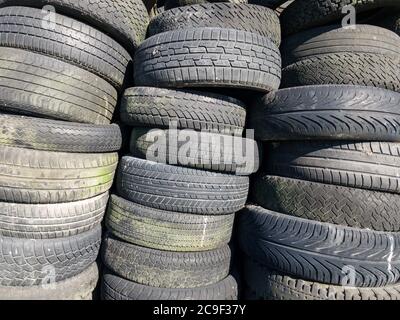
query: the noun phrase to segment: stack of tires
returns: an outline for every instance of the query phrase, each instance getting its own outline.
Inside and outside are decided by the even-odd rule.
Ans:
[[[248,206],[241,216],[239,236],[242,248],[250,258],[246,261],[245,272],[248,298],[263,299],[333,299],[337,300],[370,299],[400,299],[400,218],[399,214],[400,200],[400,161],[400,126],[400,37],[391,31],[369,25],[358,25],[354,28],[343,28],[339,25],[319,26],[331,22],[341,16],[343,1],[296,0],[281,15],[284,32],[293,34],[285,39],[281,48],[283,61],[283,89],[265,96],[256,103],[250,121],[250,127],[255,128],[257,139],[273,143],[268,146],[263,173],[258,175],[252,187],[253,204]],[[392,1],[351,1],[360,12],[393,3]]]
[[[237,282],[230,274],[231,251],[228,245],[231,238],[235,213],[243,208],[247,200],[250,174],[258,169],[258,149],[254,140],[242,138],[246,117],[246,110],[242,102],[223,94],[234,89],[268,92],[280,87],[281,63],[279,51],[280,33],[278,17],[271,9],[244,4],[220,3],[208,3],[167,10],[152,20],[148,30],[149,37],[138,49],[135,56],[135,87],[127,89],[122,100],[121,120],[134,128],[131,138],[130,154],[122,158],[117,178],[117,195],[112,195],[106,219],[108,233],[103,250],[103,260],[106,267],[102,284],[102,298],[117,300],[172,299],[229,300],[238,298]],[[239,153],[242,157],[245,150],[244,161],[237,161]]]
[[[121,144],[121,132],[118,126],[110,124],[131,56],[132,40],[141,36],[129,29],[132,25],[123,25],[113,19],[130,11],[124,1],[112,1],[113,5],[107,9],[103,8],[104,1],[72,1],[60,0],[32,1],[26,0],[14,1],[1,0],[0,5],[0,228],[0,299],[90,299],[99,277],[96,262],[101,241],[101,223],[108,200],[108,191],[112,185]],[[43,10],[42,5],[54,5]],[[123,28],[127,36],[124,42]]]

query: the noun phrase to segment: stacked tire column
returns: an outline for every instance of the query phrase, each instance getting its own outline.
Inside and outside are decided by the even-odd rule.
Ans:
[[[264,173],[258,175],[252,186],[252,199],[257,205],[249,205],[241,216],[240,230],[241,246],[250,258],[246,262],[247,297],[255,299],[329,299],[338,300],[399,299],[399,203],[399,98],[400,74],[398,70],[400,37],[388,30],[368,25],[357,25],[355,29],[332,25],[319,27],[294,34],[285,39],[281,48],[284,62],[282,89],[267,95],[257,102],[250,117],[250,127],[254,127],[259,140],[270,142],[264,161]],[[322,1],[294,1],[282,15],[283,30],[306,29],[318,21],[307,15],[307,5],[316,5]],[[315,10],[314,15],[320,14],[330,21],[342,8]],[[288,18],[290,14],[307,19],[294,25]]]
[[[102,286],[102,298],[115,300],[176,299],[223,300],[238,299],[237,282],[230,274],[231,251],[229,247],[235,213],[243,208],[248,196],[249,180],[247,176],[258,169],[258,149],[254,140],[242,138],[246,115],[246,110],[242,102],[218,92],[224,89],[240,89],[267,92],[279,88],[281,67],[278,47],[280,38],[278,18],[272,10],[257,6],[219,3],[180,7],[166,11],[152,20],[148,29],[149,37],[138,49],[135,56],[135,87],[126,90],[122,101],[121,119],[133,128],[130,154],[122,159],[117,178],[117,195],[112,195],[106,221],[109,233],[103,249],[103,260],[108,269],[104,274]],[[248,148],[248,159],[242,163],[235,161],[235,152],[244,151]],[[204,153],[209,155],[209,161],[204,161]],[[234,143],[224,143],[224,138]],[[217,141],[221,148],[214,148]]]
[[[15,1],[1,1],[0,16],[0,123],[0,299],[90,299],[98,280],[98,271],[96,261],[101,241],[101,223],[108,200],[108,191],[112,185],[121,144],[121,133],[118,126],[110,124],[118,96],[122,87],[127,67],[131,60],[130,54],[115,40],[93,26],[91,22],[103,18],[98,1],[90,1],[91,11],[81,16],[70,1],[46,1],[65,14],[53,13],[51,27],[45,23],[47,12],[35,7],[29,7],[30,1],[18,1],[28,7],[7,6]],[[89,5],[89,1],[80,1],[81,14]]]

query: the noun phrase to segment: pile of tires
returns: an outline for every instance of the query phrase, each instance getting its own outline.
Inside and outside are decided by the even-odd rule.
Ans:
[[[140,28],[135,16],[141,9],[140,5],[126,5],[125,1],[86,0],[82,1],[52,0],[0,0],[0,245],[0,299],[90,299],[98,280],[98,270],[96,262],[101,242],[101,222],[104,214],[118,161],[117,151],[121,148],[121,132],[118,125],[110,124],[131,58],[132,51],[144,35],[145,27]]]
[[[284,34],[289,35],[284,39],[282,47],[283,70],[282,89],[268,94],[256,102],[250,115],[249,126],[255,129],[256,138],[266,143],[263,172],[257,175],[252,186],[252,202],[240,216],[240,244],[248,258],[245,264],[246,296],[253,299],[332,299],[337,300],[400,299],[400,241],[399,190],[400,165],[399,161],[400,149],[399,129],[400,119],[400,37],[391,31],[371,25],[358,25],[354,28],[343,28],[339,25],[325,25],[334,22],[342,15],[342,3],[354,4],[359,13],[365,11],[364,18],[371,16],[386,5],[399,5],[392,1],[344,1],[296,0],[281,15]]]
[[[117,175],[117,194],[112,195],[106,217],[107,234],[102,252],[103,261],[106,267],[102,282],[102,298],[108,300],[230,300],[239,298],[237,284],[231,272],[231,250],[229,246],[232,234],[235,213],[244,208],[249,190],[249,175],[258,170],[258,146],[252,138],[242,138],[246,119],[246,108],[242,102],[225,94],[235,90],[268,92],[280,86],[281,69],[279,20],[273,10],[264,7],[246,4],[222,3],[205,3],[169,9],[158,15],[150,22],[147,39],[137,49],[134,61],[134,81],[136,86],[126,90],[121,103],[121,120],[133,128],[129,155],[123,157]],[[242,161],[237,161],[240,152]]]

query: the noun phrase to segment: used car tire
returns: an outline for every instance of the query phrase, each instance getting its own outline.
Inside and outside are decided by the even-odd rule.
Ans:
[[[179,7],[186,6],[202,4],[209,3],[217,2],[236,3],[247,3],[247,0],[225,0],[221,1],[209,0],[166,0],[165,3],[165,9],[168,10]]]

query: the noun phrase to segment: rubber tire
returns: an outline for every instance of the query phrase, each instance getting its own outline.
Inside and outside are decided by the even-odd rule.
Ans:
[[[194,300],[198,301],[205,300],[210,301],[214,300],[218,301],[227,300],[237,300],[238,296],[238,291],[237,284],[234,278],[230,276],[223,280],[215,284],[209,286],[197,288],[178,289],[158,288],[141,285],[116,276],[106,271],[103,274],[101,293],[102,291],[102,300],[169,300],[173,301],[190,300]]]
[[[396,194],[373,191],[319,183],[295,179],[273,176],[259,176],[255,180],[252,186],[252,194],[255,202],[267,209],[298,217],[322,222],[386,232],[399,232],[400,228],[400,195]]]
[[[267,141],[308,140],[342,140],[365,141],[399,141],[400,131],[398,124],[400,120],[400,113],[398,109],[400,102],[400,93],[378,88],[341,85],[323,85],[317,86],[300,87],[280,90],[269,94],[258,100],[249,113],[248,128],[255,128],[255,137],[260,140]]]
[[[235,214],[212,216],[208,215],[204,216],[164,211],[150,208],[129,201],[115,195],[111,195],[110,201],[105,221],[107,228],[112,234],[125,241],[136,245],[148,248],[168,251],[181,252],[197,252],[217,249],[228,244],[231,239]]]
[[[36,116],[76,122],[99,124],[109,124],[111,120],[117,101],[117,91],[109,83],[88,71],[57,59],[20,49],[0,47],[0,112],[13,112]]]
[[[124,242],[110,236],[107,236],[104,240],[102,250],[102,259],[107,268],[119,276],[131,281],[145,285],[162,288],[173,288],[177,289],[201,287],[213,284],[222,280],[228,276],[230,267],[231,252],[228,245],[212,251],[196,252],[178,252],[162,251],[138,246]]]
[[[53,239],[74,236],[89,231],[101,223],[105,213],[108,199],[108,193],[104,193],[96,197],[81,201],[55,204],[47,204],[35,205],[0,202],[0,237],[6,237],[24,239]]]
[[[400,300],[400,284],[382,287],[370,288],[355,288],[343,286],[337,286],[308,281],[287,276],[263,266],[257,262],[250,259],[245,259],[245,276],[248,288],[246,294],[247,298],[258,300],[317,300]]]
[[[177,130],[173,129],[169,130],[140,128],[134,128],[131,135],[130,150],[133,156],[156,162],[175,165],[197,169],[221,172],[245,176],[250,175],[258,171],[260,160],[258,146],[256,140],[215,133],[187,131]],[[186,154],[182,152],[186,150]]]
[[[341,143],[337,142],[327,143],[307,143],[298,142],[294,143],[288,143],[279,145],[268,153],[268,173],[274,175],[335,185],[400,194],[400,143],[372,142],[349,143],[345,142]]]
[[[180,88],[187,87],[213,87],[236,88],[268,92],[279,88],[281,75],[281,61],[279,49],[272,41],[265,37],[248,32],[230,29],[210,28],[189,28],[182,30],[171,31],[156,35],[144,41],[135,54],[135,86],[147,86]]]
[[[120,108],[121,118],[124,123],[133,126],[139,126],[169,128],[174,123],[177,129],[190,129],[204,131],[218,132],[242,136],[244,126],[246,119],[246,110],[243,103],[233,98],[218,94],[184,90],[173,90],[157,88],[141,87],[134,87],[126,90],[122,99]]]
[[[397,283],[400,277],[400,257],[396,249],[399,245],[400,233],[386,233],[346,227],[293,217],[271,211],[255,206],[248,206],[239,217],[239,238],[241,247],[245,253],[260,263],[280,272],[294,277],[317,282],[336,285],[345,285],[355,287],[380,287]],[[352,267],[354,271],[354,282],[350,283],[352,276],[345,270]]]
[[[313,27],[330,24],[339,21],[348,14],[348,12],[342,13],[342,8],[348,5],[352,5],[358,14],[364,13],[364,12],[385,7],[399,6],[399,2],[396,0],[331,0],[328,2],[325,0],[296,0],[291,5],[286,8],[281,16],[282,32],[286,35],[297,33],[303,30],[309,29]]]
[[[122,136],[121,131],[118,125],[94,125],[42,119],[15,115],[0,114],[0,127],[1,131],[0,144],[4,146],[18,147],[37,150],[61,152],[88,153],[98,153],[118,151],[121,147],[122,143]]]
[[[289,0],[248,0],[249,4],[263,6],[274,9],[278,8],[281,4],[283,4]]]
[[[58,282],[75,276],[87,269],[90,265],[94,263],[98,255],[101,241],[101,225],[98,226],[84,233],[70,237],[54,239],[37,240],[0,237],[1,250],[0,255],[0,285],[12,287],[28,287],[46,284],[54,275],[54,281]]]
[[[20,6],[33,7],[41,9],[45,6],[54,6],[55,12],[74,18],[92,26],[109,35],[127,49],[132,55],[142,40],[144,40],[149,19],[146,7],[141,0],[84,0],[80,1],[72,0],[0,0],[0,6],[4,7],[11,6]],[[48,17],[48,10],[44,9],[44,14]]]
[[[93,73],[109,82],[117,88],[121,88],[123,84],[128,65],[132,60],[128,52],[114,40],[105,34],[85,24],[73,19],[55,13],[50,23],[54,24],[49,28],[44,22],[48,13],[39,9],[23,7],[8,7],[0,9],[0,33],[3,35],[0,38],[0,46],[18,48],[51,56],[85,69]]]
[[[116,153],[98,154],[81,154],[50,152],[0,146],[0,201],[33,204],[47,204],[77,201],[94,197],[109,190],[112,184],[119,157]]]
[[[148,30],[148,35],[151,36],[164,32],[180,29],[206,27],[214,28],[235,29],[255,33],[268,38],[279,47],[281,43],[281,33],[279,19],[275,12],[268,8],[259,6],[240,3],[240,4],[225,2],[207,3],[180,7],[167,11],[151,20]]]
[[[169,10],[180,7],[187,6],[202,4],[218,2],[219,4],[220,2],[227,3],[247,3],[247,0],[225,0],[221,1],[217,0],[218,1],[212,0],[166,0],[165,3],[165,10]]]

